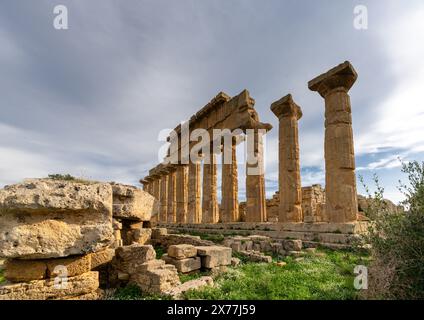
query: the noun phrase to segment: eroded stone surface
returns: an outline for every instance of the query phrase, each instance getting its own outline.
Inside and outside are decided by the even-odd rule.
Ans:
[[[96,291],[99,287],[98,272],[92,271],[73,277],[68,277],[66,285],[59,287],[55,283],[55,279],[37,280],[23,283],[11,284],[0,286],[0,300],[36,300],[59,299],[67,297],[74,297],[92,293]]]
[[[107,247],[113,239],[112,218],[112,189],[110,185],[105,183],[62,181],[49,179],[31,179],[19,184],[8,186],[0,191],[0,257],[28,259],[53,258],[84,254],[101,250]]]
[[[153,196],[146,192],[133,186],[118,184],[112,184],[113,196],[113,216],[118,218],[129,219],[139,221],[149,221],[151,217],[158,214],[159,208],[159,202]]]
[[[226,266],[231,264],[232,249],[230,248],[219,246],[197,246],[197,255],[202,257],[201,258],[202,267],[210,269],[221,266]]]
[[[167,250],[169,257],[177,259],[182,259],[194,257],[197,255],[197,249],[193,245],[185,244],[180,244],[178,245],[170,245]]]

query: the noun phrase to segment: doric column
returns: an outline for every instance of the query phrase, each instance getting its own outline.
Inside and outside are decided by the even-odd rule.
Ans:
[[[188,174],[187,165],[177,165],[176,178],[176,215],[177,223],[187,223],[188,198]]]
[[[280,199],[279,216],[279,222],[303,222],[302,205],[302,195],[299,156],[298,129],[298,121],[302,116],[301,108],[294,102],[290,94],[275,102],[271,106],[271,110],[279,119],[279,195]]]
[[[201,204],[201,178],[200,174],[201,172],[200,161],[190,161],[189,168],[188,167],[189,172],[188,183],[188,208],[187,223],[200,223],[202,219]]]
[[[263,151],[263,144],[262,137],[255,129],[253,137],[248,137],[248,139],[254,139],[253,148],[248,147],[248,159],[255,159],[258,163],[253,163],[246,162],[246,222],[263,222],[267,221],[266,208],[265,181],[264,176]]]
[[[238,177],[236,157],[236,139],[234,136],[232,139],[232,143],[228,145],[224,143],[222,155],[222,213],[221,222],[235,222],[239,221],[239,214],[238,191]],[[225,160],[227,153],[231,154],[231,158],[229,157],[231,163],[224,163],[228,161]]]
[[[354,148],[350,99],[348,92],[355,82],[357,78],[357,74],[352,65],[347,61],[312,80],[308,83],[309,89],[313,91],[317,91],[325,100],[325,166],[326,184],[325,188],[326,200],[326,214],[329,218],[329,222],[351,222],[357,220],[357,212],[358,208],[357,201]]]
[[[168,200],[168,178],[169,180],[168,174],[166,171],[162,172],[162,173],[160,189],[160,209],[159,213],[160,217],[159,221],[162,222],[166,222],[167,220]]]
[[[167,223],[175,223],[176,221],[176,172],[175,168],[171,167],[168,167],[168,187],[167,189],[168,193],[167,202],[168,200],[167,217]]]
[[[217,223],[219,220],[219,207],[217,193],[217,172],[216,155],[213,153],[211,153],[209,163],[203,163],[203,186],[202,217],[202,223]]]

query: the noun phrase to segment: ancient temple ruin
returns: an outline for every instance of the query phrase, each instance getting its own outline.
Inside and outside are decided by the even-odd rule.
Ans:
[[[358,220],[358,211],[353,134],[350,99],[348,92],[357,79],[357,73],[351,64],[347,61],[309,81],[308,86],[311,91],[316,91],[324,98],[325,132],[325,189],[319,185],[309,186],[302,186],[300,173],[301,163],[299,155],[298,122],[302,116],[302,108],[295,103],[291,93],[271,104],[271,111],[278,117],[279,143],[279,192],[271,199],[267,200],[265,194],[264,170],[257,170],[256,174],[246,174],[246,203],[240,203],[238,196],[238,177],[236,157],[236,146],[242,134],[230,136],[232,144],[223,145],[219,148],[209,146],[211,152],[210,161],[205,162],[201,155],[194,161],[187,161],[181,156],[183,147],[189,150],[194,147],[194,143],[184,144],[180,135],[181,125],[175,129],[176,135],[169,138],[169,142],[177,142],[178,150],[168,151],[168,156],[177,153],[178,164],[160,164],[149,171],[149,175],[140,181],[144,185],[144,189],[160,201],[160,212],[155,223],[173,230],[186,231],[195,230],[210,233],[262,234],[276,238],[293,238],[335,246],[349,244],[353,235],[365,231],[366,222]],[[198,112],[190,118],[189,124],[190,130],[201,128],[205,129],[212,135],[212,129],[228,129],[232,131],[238,129],[244,134],[248,128],[255,130],[255,135],[253,152],[258,161],[254,166],[260,169],[263,164],[262,143],[262,136],[256,133],[261,129],[267,131],[273,129],[270,124],[261,123],[254,107],[255,102],[246,90],[233,98],[221,92]],[[217,180],[218,168],[216,161],[217,156],[225,157],[225,153],[230,154],[233,162],[221,166],[222,183],[221,187],[222,195],[221,203],[218,203],[217,190]],[[246,164],[247,171],[253,165]],[[203,177],[199,176],[203,170]]]

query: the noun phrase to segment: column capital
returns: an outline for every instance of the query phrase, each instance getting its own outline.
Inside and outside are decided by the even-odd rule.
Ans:
[[[298,121],[303,115],[301,108],[294,101],[291,94],[289,94],[271,104],[271,110],[279,119],[287,117],[295,117]]]
[[[357,73],[349,61],[345,61],[345,62],[337,66],[322,74],[308,82],[308,88],[312,91],[317,91],[324,99],[330,91],[334,89],[342,88],[348,92],[357,79],[358,76]]]

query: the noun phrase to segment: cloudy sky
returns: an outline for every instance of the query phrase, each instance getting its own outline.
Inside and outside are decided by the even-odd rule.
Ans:
[[[323,140],[324,102],[318,94],[307,89],[307,81],[345,60],[350,60],[360,75],[351,92],[357,171],[370,184],[372,173],[377,173],[386,190],[386,196],[395,201],[402,199],[396,188],[399,179],[403,179],[398,158],[424,160],[424,106],[422,95],[424,80],[424,4],[422,0],[316,1],[200,0],[121,0],[64,1],[3,0],[0,7],[0,186],[16,182],[26,177],[43,177],[50,173],[67,173],[87,178],[136,184],[158,161],[158,150],[163,144],[158,138],[160,132],[188,118],[221,90],[233,96],[246,88],[256,100],[256,107],[262,121],[275,125],[267,138],[267,192],[269,196],[276,190],[278,174],[277,166],[278,122],[270,110],[270,104],[290,92],[302,108],[304,116],[300,123],[302,185],[324,182]],[[55,30],[53,8],[60,3],[68,8],[69,30]],[[354,29],[354,7],[363,4],[368,8],[368,30]],[[240,194],[244,197],[243,170],[240,166]]]

